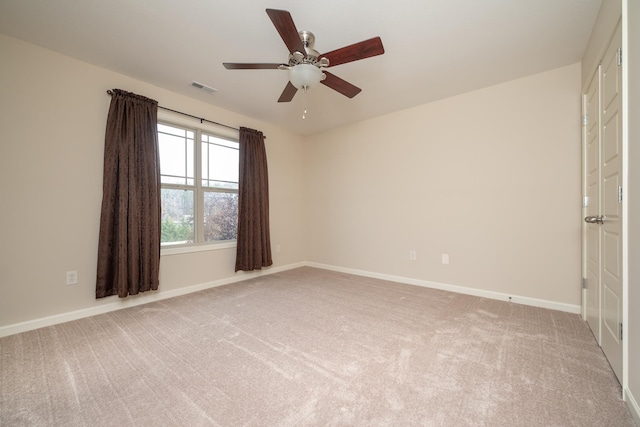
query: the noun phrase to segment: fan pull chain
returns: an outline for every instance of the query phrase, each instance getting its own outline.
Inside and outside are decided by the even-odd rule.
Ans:
[[[307,111],[307,91],[308,87],[304,85],[303,89],[304,93],[303,92],[304,104],[304,108],[302,116],[303,121],[304,120],[306,119]]]

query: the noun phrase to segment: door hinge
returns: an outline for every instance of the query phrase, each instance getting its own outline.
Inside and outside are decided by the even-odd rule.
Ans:
[[[618,203],[622,203],[622,186],[618,186]]]
[[[619,339],[622,340],[623,338],[623,325],[620,321],[619,326]]]
[[[582,126],[587,126],[588,124],[588,116],[589,115],[585,114],[583,115],[582,116]]]
[[[620,66],[622,65],[622,48],[618,48],[617,53],[617,65]]]
[[[588,279],[586,278],[582,278],[582,288],[584,289],[588,289]]]

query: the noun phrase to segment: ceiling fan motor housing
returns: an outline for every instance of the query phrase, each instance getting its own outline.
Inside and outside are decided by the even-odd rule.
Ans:
[[[304,52],[294,52],[289,55],[289,66],[292,67],[301,64],[309,64],[321,67],[326,67],[330,64],[326,58],[318,58],[320,55],[318,51],[313,48],[315,40],[315,35],[311,32],[302,30],[298,33],[306,51]]]

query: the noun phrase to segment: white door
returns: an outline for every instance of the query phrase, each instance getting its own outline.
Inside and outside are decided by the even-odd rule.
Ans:
[[[605,54],[601,67],[601,136],[600,165],[601,185],[600,202],[603,219],[600,231],[601,264],[600,268],[601,294],[601,346],[612,368],[620,380],[622,379],[622,280],[622,128],[622,80],[620,51],[621,45],[621,31],[619,26]]]
[[[585,212],[586,216],[593,218],[599,216],[601,210],[600,201],[600,68],[599,66],[589,85],[585,98],[584,107],[587,117],[585,133],[585,186],[587,201]],[[598,343],[601,344],[600,325],[601,309],[600,302],[601,298],[600,279],[600,225],[596,223],[586,223],[585,230],[586,248],[585,253],[586,263],[586,319]]]

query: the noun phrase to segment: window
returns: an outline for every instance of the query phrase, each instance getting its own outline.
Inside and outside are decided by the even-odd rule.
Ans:
[[[238,142],[207,133],[203,131],[164,123],[158,123],[158,137],[160,157],[162,209],[162,230],[161,243],[163,247],[179,245],[188,245],[235,240],[237,235],[238,181],[238,160],[239,146]]]

